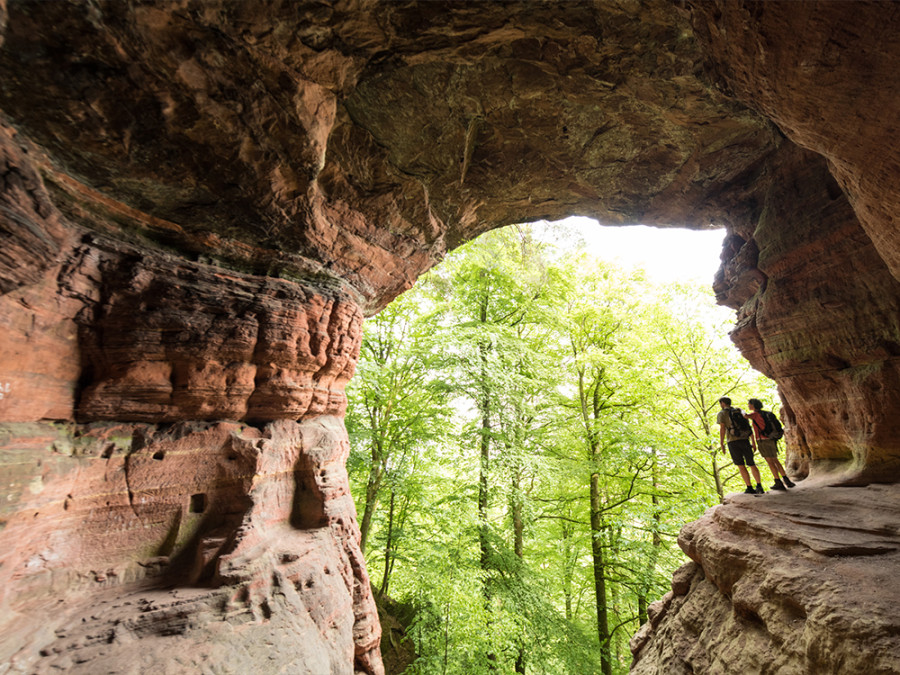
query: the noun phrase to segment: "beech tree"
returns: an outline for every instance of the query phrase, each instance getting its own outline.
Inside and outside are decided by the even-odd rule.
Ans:
[[[539,320],[547,276],[543,259],[527,228],[519,227],[495,233],[464,249],[432,281],[433,289],[443,301],[444,346],[453,363],[451,380],[455,383],[457,394],[477,412],[477,423],[473,419],[472,437],[478,440],[478,504],[480,564],[490,634],[499,635],[498,627],[509,620],[510,588],[521,588],[521,562],[524,554],[525,504],[525,483],[529,477],[528,436],[539,415],[540,402],[547,385],[538,346],[544,331]],[[526,644],[513,620],[508,646],[499,638],[485,656],[492,668],[501,668],[501,651],[513,650],[515,673],[525,673]],[[506,510],[511,527],[511,545],[499,526]],[[499,501],[506,494],[507,510]]]
[[[366,322],[360,360],[356,376],[348,390],[347,427],[354,440],[350,471],[363,465],[367,473],[360,526],[362,551],[366,550],[371,524],[383,492],[384,482],[392,472],[402,472],[403,467],[422,444],[436,440],[446,429],[446,420],[449,414],[446,383],[437,375],[440,371],[440,356],[434,348],[428,317],[421,309],[422,298],[417,293],[409,293],[394,302],[376,317]],[[390,495],[396,496],[393,486]]]
[[[646,408],[646,399],[653,394],[644,385],[646,379],[642,374],[647,354],[643,347],[640,298],[643,279],[639,276],[627,276],[611,267],[596,265],[577,267],[569,287],[560,343],[569,353],[564,361],[572,394],[561,398],[562,408],[569,413],[568,425],[584,453],[587,490],[596,622],[602,673],[612,674],[612,640],[616,629],[634,620],[627,612],[624,620],[610,611],[615,590],[609,587],[617,566],[612,552],[621,538],[622,513],[628,503],[642,495],[644,475],[651,465],[651,459],[634,437],[633,424]]]
[[[720,406],[717,400],[724,395],[732,398],[737,406],[745,406],[744,402],[751,397],[773,400],[777,398],[775,384],[755,371],[726,338],[732,320],[717,317],[710,310],[711,292],[707,289],[672,286],[662,294],[658,304],[653,310],[653,324],[659,328],[651,336],[664,384],[658,413],[673,427],[690,451],[682,456],[692,465],[694,477],[704,485],[713,487],[720,503],[724,499],[727,483],[734,483],[738,475],[728,455],[721,455],[719,444],[719,428],[715,421]]]
[[[716,455],[718,397],[731,391],[737,397],[764,392],[769,385],[736,356],[713,313],[710,293],[683,288],[662,292],[641,276],[536,242],[527,225],[489,233],[455,251],[395,306],[367,323],[359,374],[351,390],[348,423],[352,433],[351,479],[359,504],[372,579],[380,579],[379,600],[389,592],[406,616],[417,657],[406,673],[625,673],[629,665],[628,637],[646,620],[648,603],[665,593],[672,571],[686,559],[675,543],[680,524],[697,517],[726,491],[733,472]]]

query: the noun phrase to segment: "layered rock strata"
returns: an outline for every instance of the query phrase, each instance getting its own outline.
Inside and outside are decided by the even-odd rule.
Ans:
[[[101,1],[90,10],[67,3],[37,4],[21,0],[9,3],[0,58],[0,107],[21,134],[47,150],[41,169],[61,209],[88,228],[131,235],[227,266],[270,275],[333,277],[352,285],[368,313],[382,307],[453,246],[495,226],[580,213],[614,224],[639,222],[707,226],[728,209],[745,210],[747,189],[779,139],[768,122],[716,92],[702,75],[702,59],[684,10],[669,2],[570,4],[431,2],[201,2],[141,4]]]
[[[882,675],[900,673],[900,621],[895,610],[900,598],[895,576],[900,562],[900,534],[897,527],[900,490],[897,485],[873,485],[863,488],[819,485],[798,487],[787,494],[771,494],[760,497],[735,495],[683,529],[678,542],[692,560],[674,574],[671,591],[648,609],[651,619],[631,641],[635,659],[632,674],[744,673],[781,675],[867,673]]]
[[[834,482],[894,481],[900,469],[900,449],[896,443],[900,430],[892,402],[900,357],[900,286],[870,240],[820,156],[786,145],[771,163],[758,221],[736,225],[734,231],[738,244],[727,256],[715,285],[720,302],[739,310],[732,338],[751,364],[777,381],[783,404],[783,417],[790,430],[791,461],[796,474],[828,474]]]
[[[158,425],[98,423],[81,426],[74,441],[67,428],[36,424],[8,425],[4,431],[4,476],[18,509],[4,505],[4,548],[0,557],[5,633],[0,659],[14,672],[126,673],[243,672],[381,672],[378,651],[380,631],[362,556],[357,545],[358,533],[344,465],[349,448],[341,418],[323,415],[308,422],[281,421],[258,427],[228,422],[175,424],[165,430]]]
[[[900,109],[900,71],[896,68],[900,46],[897,11],[893,4],[874,1],[852,2],[766,2],[716,0],[691,3],[693,26],[718,82],[746,104],[772,120],[792,141],[825,157],[831,173],[845,191],[862,226],[894,276],[900,279],[900,237],[895,226],[900,206],[900,189],[895,178],[900,161],[900,148],[888,140],[896,136]]]
[[[897,373],[897,149],[885,142],[898,118],[898,14],[891,3],[698,2],[494,3],[446,2],[39,2],[0,0],[0,479],[8,487],[2,504],[0,658],[16,672],[219,669],[224,671],[378,673],[377,625],[344,472],[343,390],[357,358],[361,317],[383,307],[450,248],[495,226],[575,213],[607,222],[730,228],[717,293],[739,312],[735,340],[751,361],[781,384],[794,471],[821,481],[817,500],[831,500],[828,484],[894,483],[900,470],[892,408],[900,389]],[[704,596],[722,612],[742,610],[716,570],[748,564],[725,526],[703,523],[703,545],[684,544],[715,584],[692,581],[685,606]],[[641,649],[641,669],[663,659],[682,624],[658,615]],[[700,630],[704,663],[734,636]],[[778,668],[821,663],[811,653],[786,650]],[[844,595],[815,595],[841,617]],[[752,610],[768,622],[767,595]],[[735,499],[724,514],[756,505]]]
[[[746,238],[755,238],[761,249],[759,270],[778,285],[744,307],[745,324],[756,322],[759,332],[740,324],[736,341],[754,365],[778,379],[800,451],[828,469],[860,473],[859,480],[898,480],[900,456],[896,441],[898,430],[891,413],[898,392],[896,370],[900,333],[896,320],[899,241],[895,241],[900,189],[893,178],[900,163],[900,151],[890,142],[900,113],[900,72],[895,68],[900,50],[897,9],[884,3],[786,3],[712,2],[692,4],[692,21],[719,82],[749,106],[773,120],[790,139],[824,157],[826,163],[815,176],[795,167],[780,171],[756,218],[735,226]],[[786,319],[796,321],[794,335],[785,334],[778,324]],[[744,283],[748,298],[756,289]],[[739,308],[746,297],[728,303]]]
[[[897,186],[888,176],[896,165],[896,147],[883,147],[899,109],[897,15],[888,5],[865,3],[714,3],[694,3],[693,21],[722,85],[771,119],[795,142],[820,154],[820,158],[784,146],[754,218],[735,225],[716,287],[721,301],[739,310],[734,340],[752,363],[778,381],[789,431],[789,463],[794,475],[809,476],[803,490],[754,500],[737,496],[684,529],[678,543],[694,561],[674,575],[672,592],[656,606],[652,619],[633,640],[634,672],[893,673],[900,671],[896,620],[897,531],[893,523],[900,455],[896,418],[898,337],[897,247],[891,240],[897,212]]]
[[[11,142],[16,136],[7,130],[3,152],[4,293],[0,298],[3,370],[0,439],[5,500],[0,507],[0,602],[3,630],[0,659],[12,672],[189,672],[212,668],[232,672],[295,669],[299,672],[381,673],[377,615],[358,541],[358,529],[344,465],[350,446],[341,420],[347,403],[343,390],[358,357],[362,315],[354,293],[334,281],[315,284],[242,273],[83,229],[59,212],[33,163],[34,149]]]

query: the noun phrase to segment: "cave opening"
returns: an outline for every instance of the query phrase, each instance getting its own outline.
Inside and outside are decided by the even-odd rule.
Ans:
[[[636,673],[728,672],[750,652],[763,672],[898,672],[897,586],[900,362],[900,234],[897,228],[900,17],[893,3],[808,1],[352,2],[141,3],[0,1],[0,478],[0,665],[27,672],[264,671],[271,662],[314,672],[383,673],[379,642],[412,644],[417,632],[380,619],[373,594],[406,599],[404,566],[414,564],[433,590],[416,598],[420,669],[494,672],[501,657],[510,672],[583,670],[632,670]],[[614,326],[645,321],[625,292],[592,305],[556,279],[536,298],[531,267],[517,274],[503,248],[486,257],[488,271],[455,286],[435,284],[434,302],[470,308],[464,334],[418,354],[447,353],[475,414],[460,434],[469,454],[440,454],[434,441],[454,420],[437,416],[407,419],[429,429],[419,485],[409,462],[388,463],[382,503],[364,541],[376,574],[369,578],[345,466],[361,481],[342,418],[364,322],[458,245],[515,220],[557,220],[575,212],[610,223],[724,223],[727,255],[713,285],[717,301],[735,311],[732,340],[753,366],[778,382],[792,459],[807,479],[791,494],[730,497],[674,533],[686,513],[669,514],[671,494],[654,494],[653,462],[659,485],[692,464],[643,439],[627,402],[652,400],[672,376],[641,349],[679,336],[677,329],[618,334]],[[560,350],[521,310],[526,307],[567,330],[589,325],[609,328],[580,337],[617,340],[631,350]],[[662,559],[653,532],[691,558],[667,583],[623,583]],[[586,382],[602,369],[613,391],[579,399],[579,362]],[[601,649],[554,651],[568,632],[594,633]],[[573,367],[520,396],[548,358]],[[607,423],[579,434],[553,419],[591,419],[595,405]],[[627,288],[631,278],[597,264],[598,288]],[[647,376],[630,381],[618,353],[635,353]],[[417,520],[408,508],[432,493],[445,500]],[[405,388],[411,399],[430,395],[434,379],[423,375]],[[603,451],[597,478],[583,470],[592,439]],[[489,383],[489,416],[479,416],[480,381]],[[585,576],[600,557],[617,576]],[[205,514],[191,514],[192,495],[209,495]],[[586,516],[597,484],[599,529]],[[549,576],[549,570],[572,560],[578,574]],[[175,559],[195,582],[181,583],[170,574]],[[562,299],[586,320],[563,321]],[[579,477],[579,497],[565,501],[570,477]],[[468,547],[436,546],[453,533]],[[546,423],[515,438],[528,418]],[[626,647],[623,634],[647,619]],[[446,639],[463,627],[471,641]],[[605,578],[607,604],[594,589]],[[618,307],[635,310],[617,324]]]
[[[604,661],[623,669],[628,663],[627,638],[648,620],[648,606],[686,559],[675,542],[680,527],[744,487],[734,466],[719,456],[718,397],[731,394],[742,407],[751,396],[778,410],[775,384],[751,368],[728,338],[735,310],[717,305],[711,289],[726,232],[603,226],[591,219],[573,219],[517,225],[486,233],[453,252],[413,288],[366,323],[357,375],[348,388],[349,476],[360,519],[362,546],[380,610],[400,622],[442,626],[465,606],[486,605],[466,621],[455,620],[449,640],[453,659],[480,649],[517,653],[501,634],[491,649],[465,636],[489,632],[491,622],[579,626],[565,638],[540,647],[537,635],[523,637],[532,664],[563,659],[564,650],[582,653],[582,667],[602,669]],[[419,627],[418,649],[429,651],[430,633]],[[460,574],[472,576],[463,586],[448,589],[447,582]],[[515,593],[542,600],[516,605]]]

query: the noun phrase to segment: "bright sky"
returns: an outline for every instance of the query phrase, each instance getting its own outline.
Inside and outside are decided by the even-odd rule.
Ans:
[[[583,217],[571,217],[557,223],[569,230],[571,236],[583,239],[589,252],[602,259],[629,267],[642,267],[651,279],[657,283],[694,282],[710,285],[720,264],[720,254],[725,233],[724,229],[699,231],[676,228],[665,229],[645,226],[602,226],[595,220]],[[540,224],[535,223],[535,228],[540,228]]]

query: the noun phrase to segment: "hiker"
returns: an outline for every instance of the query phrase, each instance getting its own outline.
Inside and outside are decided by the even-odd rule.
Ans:
[[[752,398],[747,401],[751,412],[745,415],[752,423],[755,432],[757,449],[761,457],[765,459],[774,478],[774,483],[771,490],[784,491],[788,488],[796,487],[794,483],[789,479],[783,466],[778,458],[777,440],[782,437],[783,431],[780,423],[774,413],[762,409],[762,404],[759,399]]]
[[[716,418],[720,428],[720,444],[723,454],[725,453],[725,442],[727,437],[728,447],[733,463],[738,467],[740,474],[746,485],[745,494],[764,494],[760,475],[754,461],[753,454],[755,447],[755,441],[750,423],[746,420],[742,411],[738,408],[731,408],[731,399],[723,396],[719,401],[721,409]],[[752,486],[748,472],[748,465],[756,482],[756,488]]]

